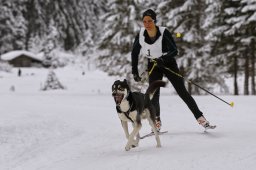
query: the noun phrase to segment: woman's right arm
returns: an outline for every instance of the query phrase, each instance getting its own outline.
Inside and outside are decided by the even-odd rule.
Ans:
[[[136,38],[135,36],[135,41],[134,41],[131,54],[132,68],[132,74],[137,74],[138,76],[138,57],[140,53],[141,47],[140,43],[139,42],[139,34],[137,34]]]

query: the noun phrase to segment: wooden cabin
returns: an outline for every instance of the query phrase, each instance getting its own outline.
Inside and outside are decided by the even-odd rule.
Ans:
[[[0,60],[8,62],[10,64],[15,67],[28,67],[39,66],[43,66],[42,59],[35,54],[31,52],[23,50],[17,50],[15,51],[11,51],[6,53],[2,55],[1,54]]]

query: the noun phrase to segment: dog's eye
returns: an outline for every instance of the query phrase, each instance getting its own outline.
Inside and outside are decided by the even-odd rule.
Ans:
[[[123,91],[124,91],[124,88],[120,87],[118,87],[118,90]]]

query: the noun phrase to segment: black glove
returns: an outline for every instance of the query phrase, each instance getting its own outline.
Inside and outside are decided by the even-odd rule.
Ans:
[[[141,81],[141,77],[137,74],[133,74],[134,79],[136,82],[140,82]]]
[[[154,59],[157,64],[157,66],[161,68],[161,67],[165,67],[164,61],[162,57],[158,57],[160,58]]]

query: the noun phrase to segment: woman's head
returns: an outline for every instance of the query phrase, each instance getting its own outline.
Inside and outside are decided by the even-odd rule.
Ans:
[[[147,10],[143,13],[143,18],[142,18],[143,20],[145,16],[147,16],[151,17],[152,21],[153,19],[156,24],[156,13],[151,9],[149,9]]]
[[[156,18],[156,14],[153,10],[150,9],[146,10],[143,14],[143,18],[142,16],[143,22],[143,24],[146,30],[149,31],[153,29],[154,27],[155,29]]]

